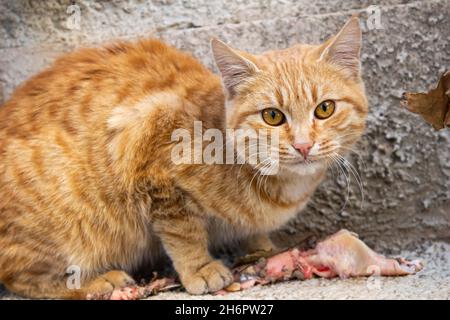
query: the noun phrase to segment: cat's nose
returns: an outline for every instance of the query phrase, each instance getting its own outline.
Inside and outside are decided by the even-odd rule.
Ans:
[[[313,142],[308,142],[304,143],[295,143],[294,142],[293,147],[302,154],[305,160],[306,160],[309,153],[314,144]]]

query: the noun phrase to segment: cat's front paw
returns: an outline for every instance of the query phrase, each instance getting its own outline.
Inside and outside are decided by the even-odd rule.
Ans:
[[[215,260],[202,267],[195,272],[191,274],[186,274],[181,277],[181,281],[186,290],[191,294],[203,294],[220,290],[227,286],[233,282],[233,277],[231,271],[218,260]]]

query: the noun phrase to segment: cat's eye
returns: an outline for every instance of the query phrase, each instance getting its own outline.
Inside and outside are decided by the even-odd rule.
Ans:
[[[262,116],[264,121],[268,124],[272,126],[277,126],[283,124],[285,120],[285,115],[279,110],[275,108],[267,108],[262,111]]]
[[[321,102],[316,108],[314,112],[315,117],[319,119],[324,119],[328,118],[334,113],[335,107],[335,102],[331,100],[328,100]]]

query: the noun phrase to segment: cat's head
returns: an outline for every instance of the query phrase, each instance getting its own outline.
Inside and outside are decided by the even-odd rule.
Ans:
[[[363,134],[368,108],[364,87],[360,74],[361,31],[358,17],[352,17],[336,35],[320,45],[306,45],[300,44],[287,49],[271,51],[258,55],[251,54],[233,49],[218,40],[212,40],[212,48],[216,63],[220,71],[227,99],[226,111],[227,119],[227,128],[256,129],[264,128],[279,135],[279,146],[271,146],[272,150],[278,147],[280,166],[294,172],[311,172],[320,167],[324,167],[326,163],[349,150],[354,142]]]

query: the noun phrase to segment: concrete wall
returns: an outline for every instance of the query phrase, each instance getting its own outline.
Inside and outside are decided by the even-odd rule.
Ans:
[[[450,0],[409,1],[403,0],[362,1],[350,0],[289,0],[277,1],[269,0],[225,1],[215,0],[93,1],[81,0],[75,1],[80,8],[80,30],[68,29],[66,22],[71,14],[66,12],[71,1],[0,0],[0,101],[7,98],[18,84],[50,63],[57,55],[83,45],[91,45],[119,38],[131,39],[137,37],[158,36],[180,48],[191,52],[212,68],[212,62],[209,47],[209,37],[218,37],[238,48],[257,53],[268,49],[281,48],[300,42],[319,42],[337,31],[351,14],[358,12],[362,14],[364,27],[363,71],[371,107],[367,132],[362,140],[348,157],[361,176],[364,190],[364,202],[358,185],[353,177],[350,186],[348,200],[343,209],[348,190],[346,179],[335,169],[329,172],[329,178],[320,188],[307,210],[275,237],[282,242],[293,244],[306,238],[324,235],[344,227],[357,232],[370,244],[377,247],[397,251],[402,247],[415,244],[425,239],[450,239],[450,130],[436,132],[416,116],[402,110],[399,106],[400,94],[406,90],[426,90],[437,82],[439,75],[450,67]],[[381,11],[381,24],[374,29],[367,27],[368,5],[376,5]]]

